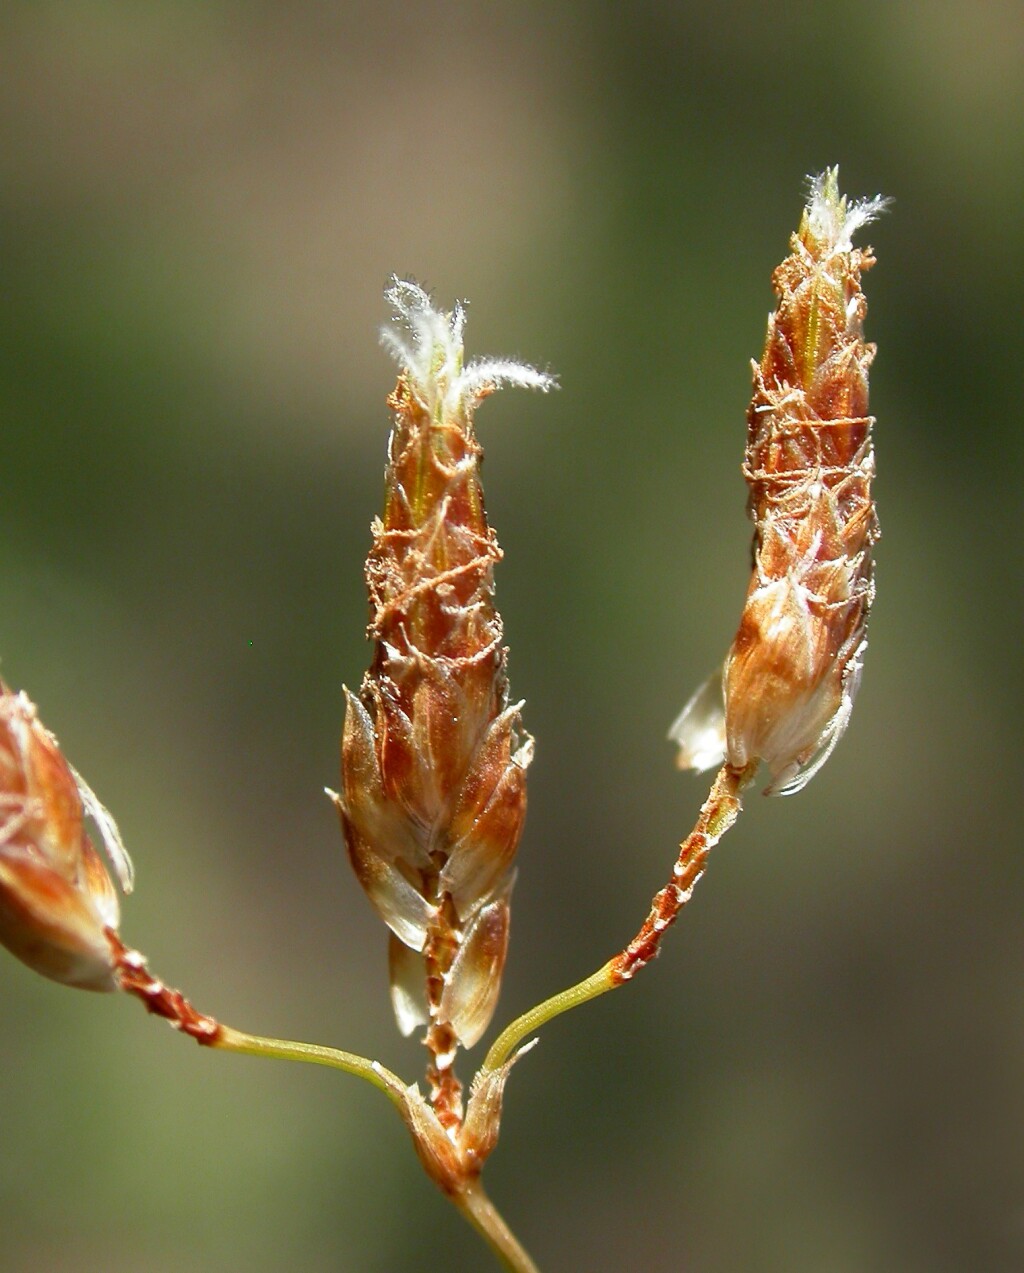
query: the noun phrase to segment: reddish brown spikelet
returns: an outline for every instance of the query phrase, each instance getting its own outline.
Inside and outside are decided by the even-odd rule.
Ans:
[[[68,985],[95,990],[115,990],[115,962],[107,936],[119,923],[119,901],[109,875],[85,829],[86,813],[92,817],[125,889],[131,886],[131,869],[113,821],[65,759],[55,738],[40,723],[34,706],[24,693],[15,694],[0,680],[0,942],[35,971]]]
[[[866,306],[860,275],[875,262],[870,250],[853,249],[850,236],[883,207],[880,198],[848,206],[833,168],[812,181],[810,198],[788,258],[775,270],[772,283],[780,304],[770,317],[763,360],[755,365],[744,473],[749,486],[749,511],[755,524],[754,566],[743,614],[718,687],[717,677],[697,693],[673,728],[683,766],[707,768],[723,759],[738,770],[763,760],[774,775],[769,792],[785,794],[799,790],[826,760],[848,723],[866,646],[866,622],[874,592],[872,547],[879,533],[871,491],[874,463],[868,402],[868,371],[876,349],[862,338]]]
[[[493,600],[493,567],[502,555],[485,515],[473,421],[474,407],[503,379],[547,388],[549,380],[530,369],[499,362],[462,368],[462,310],[440,315],[420,288],[397,282],[388,296],[411,332],[411,343],[386,333],[404,366],[389,404],[395,414],[387,465],[384,517],[375,523],[367,568],[374,659],[357,697],[348,692],[343,740],[340,815],[353,868],[374,906],[392,931],[389,962],[393,1004],[403,1033],[426,1023],[438,1116],[455,1122],[462,1115],[450,1067],[458,1044],[471,1045],[481,1036],[494,1011],[507,947],[514,858],[526,809],[525,773],[533,743],[521,730],[519,704],[509,706],[501,621]]]

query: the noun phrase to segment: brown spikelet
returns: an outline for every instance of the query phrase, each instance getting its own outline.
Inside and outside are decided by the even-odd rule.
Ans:
[[[737,770],[763,760],[774,776],[768,792],[786,794],[799,790],[825,761],[847,725],[866,647],[866,620],[874,592],[871,550],[879,531],[870,489],[874,466],[868,399],[868,371],[876,349],[862,338],[866,306],[860,276],[875,262],[870,250],[853,249],[850,236],[884,206],[880,198],[848,206],[833,168],[812,181],[810,198],[788,258],[775,270],[772,283],[780,302],[770,318],[762,362],[755,365],[744,473],[749,486],[749,510],[755,525],[753,572],[740,625],[721,674],[697,692],[673,728],[683,767],[707,768],[724,760]]]
[[[125,890],[131,887],[131,867],[111,817],[66,760],[54,736],[40,723],[34,706],[24,693],[15,694],[0,680],[0,942],[35,971],[70,986],[103,991],[116,989],[115,962],[107,936],[119,923],[119,902],[113,883],[86,830],[85,818],[90,815]]]
[[[476,1043],[494,1012],[508,941],[513,862],[526,808],[525,774],[533,743],[521,730],[519,705],[509,705],[501,622],[493,601],[493,567],[502,555],[485,515],[472,411],[501,379],[547,388],[549,380],[531,369],[500,362],[462,368],[462,309],[442,316],[419,288],[397,281],[388,296],[412,335],[408,344],[392,331],[385,333],[404,366],[389,404],[393,411],[383,519],[375,522],[367,569],[374,659],[357,697],[348,693],[342,752],[341,820],[354,871],[391,933],[389,967],[394,1009],[404,1034],[426,1023],[434,1103],[443,1124],[461,1121],[461,1096],[451,1068],[457,1046]]]

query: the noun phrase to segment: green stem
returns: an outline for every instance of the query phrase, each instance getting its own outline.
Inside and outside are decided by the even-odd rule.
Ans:
[[[114,930],[107,930],[120,988],[140,999],[151,1013],[158,1015],[205,1047],[240,1054],[323,1065],[361,1078],[385,1094],[398,1111],[411,1134],[423,1166],[511,1273],[539,1273],[479,1184],[479,1162],[468,1168],[457,1142],[450,1139],[415,1087],[409,1089],[395,1074],[376,1061],[351,1052],[321,1045],[254,1035],[226,1025],[196,1011],[180,992],[169,988],[150,973],[142,955],[124,945]]]
[[[553,1018],[611,990],[618,984],[613,977],[614,959],[577,984],[556,994],[528,1011],[511,1023],[501,1034],[490,1049],[482,1067],[483,1072],[494,1070],[502,1065],[525,1038]]]
[[[230,1052],[323,1065],[363,1078],[384,1093],[399,1110],[416,1141],[417,1125],[408,1118],[406,1089],[399,1078],[379,1063],[356,1054],[320,1045],[257,1036],[221,1025],[219,1032],[209,1046]],[[508,1273],[539,1273],[537,1267],[513,1234],[484,1191],[478,1177],[451,1193],[445,1191],[459,1211],[483,1239]]]
[[[621,952],[584,980],[544,1001],[512,1022],[493,1044],[483,1064],[482,1073],[498,1068],[527,1036],[553,1018],[626,983],[656,956],[662,937],[690,898],[694,886],[701,876],[710,850],[734,823],[741,809],[740,794],[754,776],[758,763],[753,762],[741,770],[726,764],[719,772],[689,836],[683,841],[669,882],[654,898],[647,918],[634,938]]]
[[[537,1266],[515,1237],[484,1191],[481,1182],[477,1177],[465,1188],[451,1196],[454,1204],[500,1260],[502,1267],[511,1273],[539,1273]]]
[[[325,1046],[257,1036],[221,1024],[218,1034],[208,1045],[213,1048],[243,1054],[317,1064],[337,1069],[364,1079],[386,1095],[401,1113],[405,1106],[405,1086],[398,1077],[379,1063],[359,1055]]]
[[[149,1012],[166,1020],[201,1045],[230,1052],[323,1065],[340,1070],[364,1079],[383,1092],[404,1115],[407,1103],[406,1087],[397,1076],[377,1062],[356,1054],[324,1046],[259,1036],[235,1029],[197,1011],[181,992],[169,987],[151,973],[143,954],[126,946],[114,929],[106,929],[106,936],[111,948],[117,983],[121,990],[138,998]]]

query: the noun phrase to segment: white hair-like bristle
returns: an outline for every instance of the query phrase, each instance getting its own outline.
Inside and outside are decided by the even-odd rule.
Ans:
[[[860,228],[874,220],[889,206],[890,200],[880,195],[848,203],[847,197],[839,195],[837,166],[808,177],[808,200],[806,214],[809,227],[814,237],[828,244],[836,251],[851,251],[852,237]]]
[[[479,359],[463,366],[463,337],[466,315],[464,304],[457,302],[449,314],[435,308],[430,295],[415,282],[394,277],[384,296],[395,311],[394,321],[381,329],[381,340],[405,371],[427,409],[455,410],[474,406],[486,391],[506,384],[547,391],[557,386],[556,378],[529,365],[508,359]]]

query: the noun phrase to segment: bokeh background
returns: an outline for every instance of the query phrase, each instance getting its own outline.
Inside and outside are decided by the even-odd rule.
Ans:
[[[516,693],[538,743],[500,1022],[603,962],[634,930],[704,795],[702,781],[675,772],[666,726],[730,641],[745,588],[749,535],[740,470],[751,357],[760,353],[773,269],[800,214],[803,175],[838,161],[844,190],[896,198],[870,235],[880,261],[867,280],[882,538],[867,672],[850,731],[827,767],[797,799],[750,801],[657,965],[630,989],[553,1024],[511,1081],[502,1144],[487,1171],[490,1191],[545,1271],[1009,1273],[1024,1266],[1024,866],[1021,853],[1021,332],[1024,14],[1013,0],[787,4],[87,3],[7,2],[0,23],[0,455],[0,650],[5,678],[30,692],[65,749],[119,819],[139,871],[123,929],[162,975],[230,1024],[362,1050],[413,1079],[423,1050],[396,1035],[386,997],[384,934],[350,875],[324,785],[336,783],[342,683],[357,684],[368,657],[361,567],[380,490],[393,368],[376,341],[392,270],[470,302],[469,353],[520,355],[560,374],[558,395],[501,394],[480,412],[489,508],[507,554],[497,576]],[[201,1052],[128,1003],[46,984],[5,955],[0,964],[0,1269],[68,1273],[485,1270],[490,1257],[422,1175],[402,1128],[376,1092],[340,1074]]]

